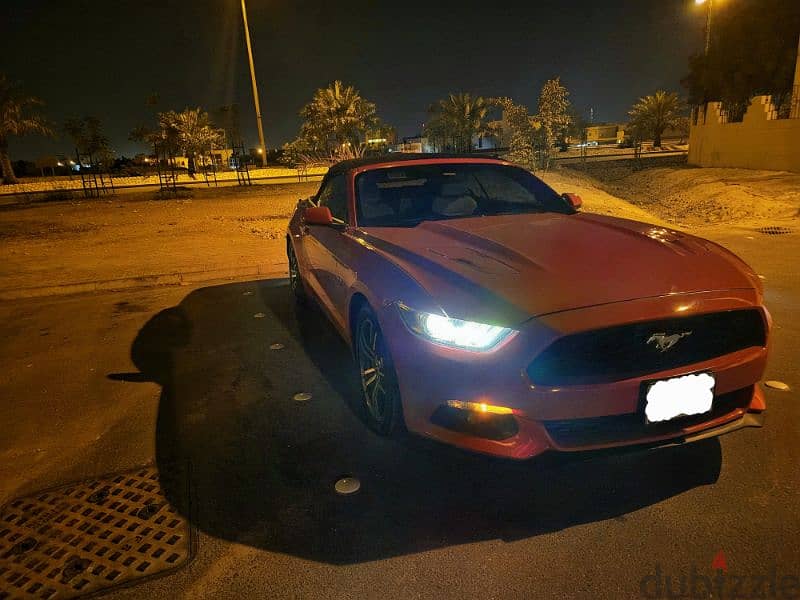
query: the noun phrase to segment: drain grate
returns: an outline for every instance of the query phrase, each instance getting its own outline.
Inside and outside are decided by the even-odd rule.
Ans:
[[[763,234],[772,235],[777,235],[788,234],[793,233],[791,229],[787,227],[777,226],[766,226],[764,227],[758,228],[755,230]]]
[[[192,557],[194,550],[194,533],[188,520],[178,514],[163,496],[158,472],[153,466],[133,471],[62,487],[10,502],[0,512],[0,600],[15,598],[70,598],[130,583],[181,567]]]

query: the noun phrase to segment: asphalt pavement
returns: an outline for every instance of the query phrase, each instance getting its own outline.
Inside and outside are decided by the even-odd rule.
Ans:
[[[295,308],[284,280],[255,280],[0,302],[0,360],[3,364],[0,432],[0,503],[56,485],[152,463],[165,472],[183,471],[191,481],[191,494],[164,484],[167,499],[197,529],[199,542],[195,560],[173,574],[113,592],[113,597],[314,598],[619,598],[685,596],[707,597],[712,585],[714,597],[731,597],[737,584],[739,597],[757,597],[759,581],[778,598],[800,596],[800,444],[798,440],[798,351],[800,292],[800,235],[769,236],[742,229],[716,229],[706,233],[736,251],[762,275],[775,325],[767,377],[789,383],[789,393],[767,389],[767,426],[685,446],[657,450],[548,455],[526,462],[510,462],[474,455],[412,436],[384,440],[365,427],[357,401],[357,386],[347,348],[317,310]],[[361,491],[348,497],[336,494],[334,485],[342,476],[359,478]],[[722,550],[726,571],[711,568]],[[299,391],[312,395],[307,401],[293,399]]]

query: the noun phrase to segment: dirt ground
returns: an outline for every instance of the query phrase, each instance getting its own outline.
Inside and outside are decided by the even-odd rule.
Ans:
[[[109,198],[7,206],[0,210],[0,291],[186,272],[210,271],[235,267],[260,265],[281,270],[285,251],[282,235],[298,199],[315,193],[318,183],[190,190],[190,197],[159,201],[155,192],[128,193]]]
[[[0,206],[0,297],[16,297],[164,283],[188,282],[249,275],[273,275],[285,272],[284,231],[298,199],[315,193],[318,183],[192,189],[177,199],[158,199],[156,192],[130,192],[107,198]],[[797,220],[800,203],[800,174],[724,169],[693,169],[679,166],[659,167],[636,171],[606,164],[591,173],[563,167],[540,176],[559,192],[574,192],[582,195],[585,211],[644,221],[659,225],[704,230],[710,226],[753,225]],[[74,289],[99,281],[104,287]],[[182,279],[166,281],[158,278],[178,274]]]
[[[667,221],[658,217],[644,209],[613,195],[602,189],[598,183],[570,169],[558,169],[545,173],[536,173],[539,177],[560,193],[570,192],[579,194],[583,201],[583,211],[641,221],[664,226],[670,225]]]
[[[617,162],[589,165],[586,171],[569,170],[589,187],[595,186],[677,226],[702,227],[733,223],[742,226],[758,227],[768,225],[788,225],[783,221],[796,222],[800,215],[800,174],[796,173],[725,168],[696,168],[674,161],[668,166],[654,166],[636,171],[631,162]]]

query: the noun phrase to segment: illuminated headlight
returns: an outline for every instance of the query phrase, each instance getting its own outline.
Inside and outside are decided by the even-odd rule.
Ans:
[[[452,347],[476,351],[489,351],[516,331],[514,329],[451,318],[441,315],[414,310],[404,305],[399,303],[398,307],[401,315],[407,326],[415,333],[433,342]]]

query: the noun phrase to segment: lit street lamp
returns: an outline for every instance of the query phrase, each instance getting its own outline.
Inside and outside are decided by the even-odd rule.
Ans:
[[[245,33],[246,45],[248,53],[249,63],[251,76],[252,86],[259,138],[260,147],[265,149],[265,145],[262,122],[259,98],[254,67],[254,62],[247,17],[246,4],[245,0],[241,0],[241,7]],[[266,167],[266,155],[259,148],[259,153],[262,159],[262,167]]]

